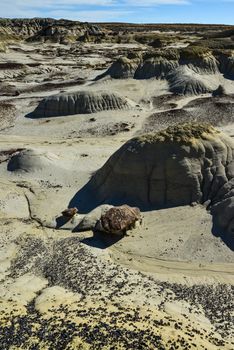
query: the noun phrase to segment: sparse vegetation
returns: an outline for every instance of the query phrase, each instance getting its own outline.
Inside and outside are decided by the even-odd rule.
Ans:
[[[190,46],[180,50],[180,58],[183,60],[203,59],[206,56],[211,55],[211,51],[208,48],[199,46]]]
[[[209,124],[203,123],[186,123],[182,124],[178,124],[170,126],[166,129],[153,134],[148,134],[137,137],[135,141],[142,143],[147,143],[168,142],[172,142],[190,144],[195,139],[206,139],[207,135],[213,136],[219,132]]]

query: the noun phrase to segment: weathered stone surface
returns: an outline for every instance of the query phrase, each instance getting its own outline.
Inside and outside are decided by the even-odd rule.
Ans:
[[[168,60],[164,58],[160,57],[156,57],[155,59],[154,57],[146,60],[141,63],[138,67],[134,75],[135,80],[136,79],[142,79],[159,78],[163,79],[166,78],[167,74],[174,69],[179,65],[177,61],[173,60]]]
[[[110,205],[105,205],[105,204],[99,206],[83,217],[83,218],[79,223],[75,229],[75,231],[83,231],[92,230],[94,229],[97,222],[101,217],[103,215],[110,209],[114,206]]]
[[[138,137],[127,142],[116,152],[112,155],[103,167],[90,179],[89,188],[96,194],[97,201],[115,204],[121,204],[138,205],[141,209],[185,205],[193,203],[204,203],[210,200],[211,206],[233,195],[234,161],[234,144],[232,139],[207,124],[192,124],[188,123],[171,127],[163,131]],[[222,227],[227,226],[227,219],[223,216],[222,210],[215,211],[221,216],[220,223]],[[229,204],[230,199],[227,203],[227,208],[233,208]]]
[[[46,117],[61,116],[77,114],[83,114],[94,113],[100,111],[108,110],[127,109],[129,106],[128,100],[116,93],[102,92],[80,91],[79,92],[67,94],[61,94],[50,96],[44,99],[40,102],[38,106],[33,113],[34,117]]]
[[[216,204],[212,207],[212,214],[214,215],[216,222],[219,226],[225,230],[234,237],[234,188],[232,191],[232,196],[223,200],[222,200]]]
[[[201,77],[192,70],[186,66],[181,66],[176,69],[175,69],[167,76],[169,84],[170,91],[178,95],[197,95],[205,93],[212,92],[211,91],[210,87],[206,84],[205,83]]]
[[[139,59],[135,59],[131,60],[125,57],[121,57],[113,63],[106,73],[106,75],[108,75],[112,78],[116,79],[129,78],[134,77],[134,75],[139,63]]]
[[[219,85],[218,88],[213,91],[212,94],[213,97],[222,97],[226,95],[226,91],[224,86],[223,85]]]
[[[204,79],[204,74],[215,74],[219,72],[220,64],[212,52],[206,49],[194,47],[194,48],[163,50],[158,49],[157,51],[145,53],[140,57],[132,59],[122,57],[115,61],[105,73],[96,78],[99,79],[108,76],[117,79],[129,78],[140,79],[149,79],[153,78],[160,79],[164,79],[168,80],[170,91],[176,94],[185,95],[196,95],[211,92],[213,89],[208,85]]]
[[[62,215],[67,218],[72,218],[74,215],[78,213],[78,209],[75,207],[73,208],[68,208],[63,211],[62,210]]]
[[[57,156],[55,154],[31,149],[23,149],[13,155],[10,160],[9,160],[7,169],[10,171],[36,172],[43,169],[47,168],[48,170],[51,166],[55,166],[58,160]]]
[[[141,219],[141,214],[139,209],[135,207],[130,207],[127,205],[122,205],[124,206],[114,207],[110,209],[104,214],[102,215],[100,219],[97,223],[95,229],[99,231],[101,231],[112,234],[122,234],[126,233],[126,231],[134,227],[135,223]]]

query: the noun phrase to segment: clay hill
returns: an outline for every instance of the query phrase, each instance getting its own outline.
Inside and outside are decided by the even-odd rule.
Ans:
[[[0,349],[51,350],[141,349],[180,350],[232,350],[234,346],[233,302],[234,298],[234,55],[233,26],[215,25],[173,24],[86,23],[64,19],[34,18],[30,19],[0,19],[0,307]]]

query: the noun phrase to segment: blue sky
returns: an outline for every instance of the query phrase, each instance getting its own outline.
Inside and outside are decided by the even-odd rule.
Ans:
[[[83,21],[89,21],[98,22],[109,21],[139,23],[215,23],[234,24],[234,0],[154,0],[63,0],[1,0],[1,8],[0,17],[43,17],[64,18]]]

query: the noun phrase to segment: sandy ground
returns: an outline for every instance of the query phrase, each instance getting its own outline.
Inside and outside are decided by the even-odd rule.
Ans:
[[[85,79],[84,84],[34,92],[26,91],[17,96],[1,96],[1,100],[13,104],[17,109],[13,124],[0,130],[0,152],[22,148],[36,150],[38,155],[36,163],[25,171],[9,171],[9,156],[0,157],[0,218],[1,222],[0,241],[0,301],[2,333],[0,343],[2,349],[195,349],[234,349],[233,320],[234,256],[232,248],[212,232],[212,217],[202,206],[173,208],[143,213],[143,224],[120,240],[114,241],[105,236],[95,235],[90,231],[83,233],[72,233],[73,229],[85,213],[78,214],[75,221],[56,229],[56,220],[78,191],[85,185],[92,174],[127,140],[140,132],[146,119],[153,113],[162,110],[154,108],[151,98],[169,93],[165,81],[107,80],[94,83],[91,78],[103,71],[96,71],[96,65],[108,64],[111,59],[102,55],[105,50],[118,49],[118,46],[108,45],[99,47],[86,44],[86,48],[94,51],[92,58],[89,53],[79,61],[80,68],[71,69],[78,58],[53,57],[52,52],[58,49],[57,45],[40,47],[34,44],[14,45],[8,53],[0,56],[0,62],[9,62],[14,52],[14,61],[22,64],[38,62],[48,68],[48,72],[28,71],[22,79],[22,70],[0,72],[4,81],[21,89],[35,86],[35,73],[39,86],[43,81],[62,82],[79,78]],[[109,111],[93,114],[37,119],[27,117],[43,97],[62,91],[75,91],[83,89],[117,91],[133,102],[132,109],[124,111]],[[194,98],[181,98],[174,101],[180,109]],[[234,124],[222,127],[229,135],[234,135]],[[221,75],[209,78],[211,83],[218,84],[223,81]],[[234,81],[227,81],[228,93],[234,93]],[[127,123],[130,127],[128,131],[121,130],[120,123]]]

